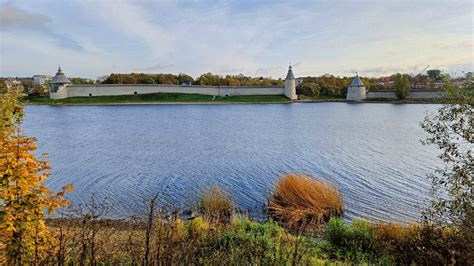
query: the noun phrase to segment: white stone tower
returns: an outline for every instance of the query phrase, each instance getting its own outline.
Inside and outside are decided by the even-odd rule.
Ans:
[[[356,76],[352,81],[347,91],[347,95],[346,99],[349,101],[361,101],[366,99],[366,88],[364,84],[357,74],[356,75]]]
[[[50,98],[53,99],[61,99],[66,98],[68,97],[66,88],[71,82],[67,79],[60,66],[59,66],[56,74],[52,79],[50,82]]]
[[[290,64],[287,75],[285,79],[285,89],[284,93],[286,97],[292,100],[297,100],[296,89],[296,84],[294,75],[292,69],[291,65]]]

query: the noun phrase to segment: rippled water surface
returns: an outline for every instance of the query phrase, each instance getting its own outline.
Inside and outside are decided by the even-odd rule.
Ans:
[[[419,124],[427,111],[434,112],[438,105],[316,103],[312,104],[219,105],[141,105],[119,106],[27,106],[24,126],[28,134],[36,136],[39,142],[39,153],[48,153],[52,168],[52,175],[48,181],[49,186],[56,189],[70,182],[76,188],[69,198],[74,202],[86,202],[93,191],[105,196],[113,207],[112,216],[126,216],[136,214],[141,207],[142,197],[167,187],[168,200],[178,206],[187,206],[203,188],[218,184],[230,192],[237,205],[258,215],[269,191],[279,176],[288,172],[302,173],[332,181],[341,189],[344,195],[347,220],[357,217],[389,221],[410,221],[418,218],[419,210],[416,206],[427,198],[430,184],[426,176],[439,166],[438,151],[433,147],[424,146],[419,142],[425,135]]]

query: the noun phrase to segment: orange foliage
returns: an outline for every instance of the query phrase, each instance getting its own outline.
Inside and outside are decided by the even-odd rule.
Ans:
[[[0,238],[10,264],[33,263],[37,262],[45,251],[51,248],[52,239],[48,238],[43,218],[45,209],[49,215],[57,208],[67,205],[68,201],[63,198],[64,193],[71,191],[73,186],[67,185],[59,192],[53,192],[46,187],[44,182],[50,174],[48,170],[50,169],[48,162],[44,160],[38,160],[32,153],[36,148],[36,139],[23,136],[20,127],[22,110],[17,110],[18,105],[11,101],[15,106],[15,115],[6,116],[3,112],[1,117],[6,126],[1,127],[0,150],[0,202]],[[14,120],[9,122],[6,120]]]
[[[280,179],[270,200],[268,208],[269,214],[274,218],[288,227],[303,226],[315,227],[317,229],[332,216],[341,216],[343,212],[343,203],[342,196],[338,189],[330,183],[313,179],[307,176],[290,174]]]

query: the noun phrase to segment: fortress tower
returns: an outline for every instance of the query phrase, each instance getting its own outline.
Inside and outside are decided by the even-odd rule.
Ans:
[[[357,74],[356,75],[356,76],[352,81],[347,91],[347,95],[346,99],[349,101],[361,101],[366,99],[366,88],[364,84]]]
[[[67,79],[60,66],[59,65],[56,75],[51,79],[50,84],[50,98],[55,99],[59,99],[66,98],[68,97],[66,88],[71,82]]]
[[[286,97],[292,100],[297,100],[296,89],[296,83],[292,68],[290,64],[287,75],[285,79],[285,89],[284,93]]]

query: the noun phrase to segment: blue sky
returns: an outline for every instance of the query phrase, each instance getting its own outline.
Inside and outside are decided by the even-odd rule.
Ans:
[[[365,76],[380,76],[398,72],[419,73],[426,65],[459,75],[463,71],[472,71],[474,62],[473,3],[469,1],[349,1],[163,1],[114,1],[110,0],[54,1],[8,1],[0,0],[0,76],[30,76],[34,74],[54,74],[59,63],[68,76],[78,76],[94,78],[114,72],[187,73],[195,77],[202,73],[209,72],[220,74],[242,74],[258,76],[284,77],[289,62],[293,63],[296,76],[331,74],[340,75],[353,75],[356,71]]]

